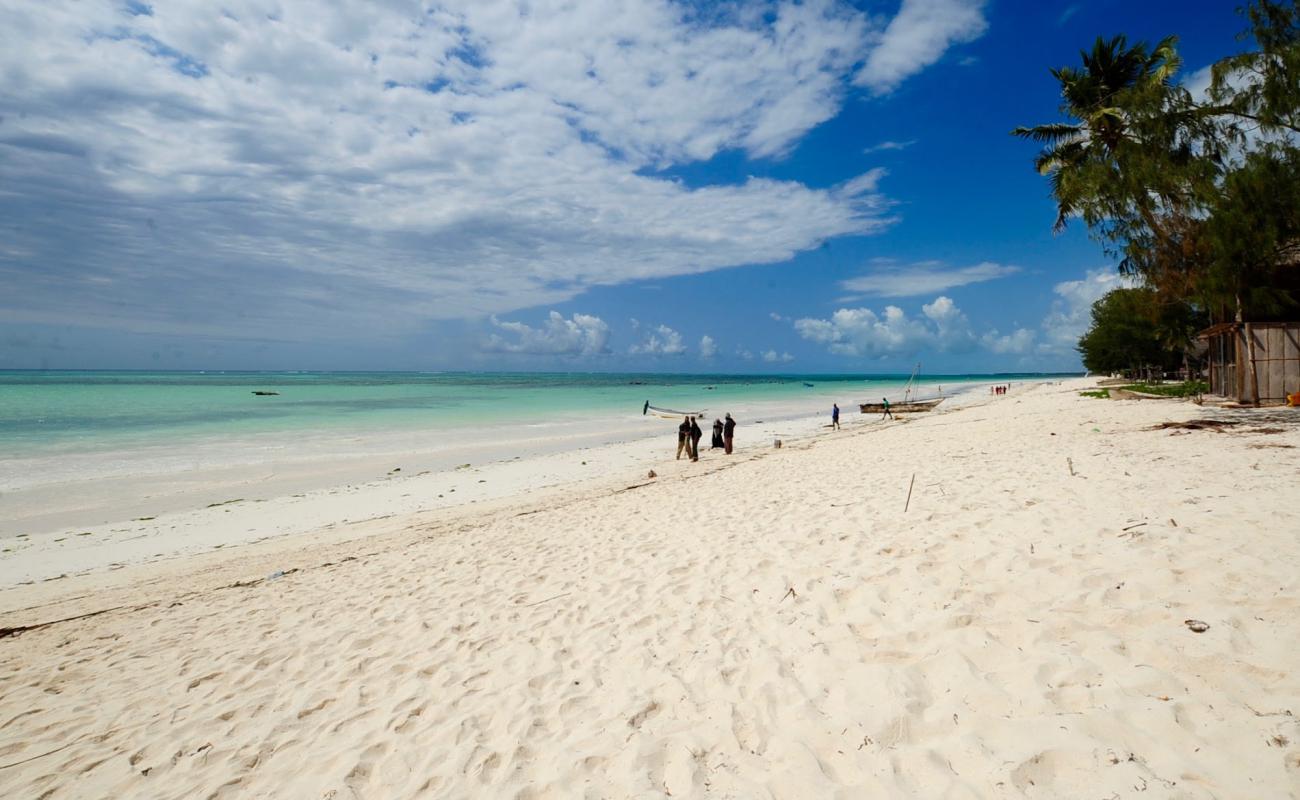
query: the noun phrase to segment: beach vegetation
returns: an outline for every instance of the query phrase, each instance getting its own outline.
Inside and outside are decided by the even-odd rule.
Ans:
[[[1248,26],[1242,36],[1252,46],[1213,64],[1208,89],[1193,93],[1178,75],[1182,66],[1173,36],[1152,45],[1118,36],[1097,39],[1081,56],[1081,65],[1051,70],[1061,87],[1063,121],[1015,129],[1012,133],[1042,146],[1034,166],[1047,178],[1057,207],[1056,230],[1079,219],[1134,282],[1156,294],[1156,304],[1197,308],[1213,322],[1278,320],[1300,315],[1300,0],[1255,0],[1243,10]]]
[[[1109,399],[1109,389],[1104,388],[1096,390],[1079,392],[1080,396],[1101,399]]]
[[[1195,332],[1205,325],[1206,318],[1202,311],[1187,303],[1167,300],[1149,287],[1114,289],[1093,304],[1090,326],[1080,339],[1077,347],[1087,370],[1101,374],[1121,374],[1133,378],[1163,374],[1186,366],[1190,358],[1189,344]]]
[[[1139,393],[1181,398],[1200,396],[1208,391],[1208,386],[1205,382],[1197,380],[1179,382],[1161,383],[1138,383],[1126,385],[1118,388],[1125,390]]]

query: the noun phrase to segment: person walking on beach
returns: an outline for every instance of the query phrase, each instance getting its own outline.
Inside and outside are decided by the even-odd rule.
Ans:
[[[678,428],[678,441],[676,459],[680,459],[684,448],[689,447],[687,445],[690,432],[690,424],[689,417],[684,417],[683,421]]]
[[[838,405],[833,403],[832,416],[832,428],[836,430],[840,429],[840,425],[839,421],[840,411]]]
[[[724,452],[730,455],[733,451],[734,432],[736,424],[729,412],[725,415],[724,430]]]
[[[725,447],[723,439],[723,424],[720,419],[716,419],[713,425],[713,429],[711,445],[711,449],[719,449]]]
[[[692,416],[690,428],[691,452],[691,461],[698,461],[699,455],[699,443],[702,436],[702,430],[699,426],[696,419]]]
[[[883,402],[883,409],[882,420],[887,417],[892,420],[895,419],[892,413],[890,408],[890,404],[887,398],[882,398]]]

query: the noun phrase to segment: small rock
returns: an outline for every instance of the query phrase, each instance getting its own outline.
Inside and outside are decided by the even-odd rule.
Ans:
[[[1203,633],[1209,629],[1210,625],[1204,621],[1189,619],[1185,621],[1185,625],[1192,631],[1196,633]]]
[[[657,473],[653,470],[648,471],[648,478],[653,479],[657,477]]]

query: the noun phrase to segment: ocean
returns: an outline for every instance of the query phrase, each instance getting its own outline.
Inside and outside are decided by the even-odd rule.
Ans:
[[[479,373],[0,371],[0,536],[47,531],[197,508],[235,498],[266,499],[408,475],[543,457],[662,437],[665,453],[674,447],[676,421],[642,414],[643,404],[703,413],[702,428],[729,411],[739,422],[738,441],[753,447],[762,437],[797,438],[829,421],[831,403],[839,403],[847,423],[857,422],[857,402],[901,399],[907,375],[752,375],[573,373]],[[918,396],[951,395],[980,384],[1048,378],[1041,375],[928,375],[917,382]],[[534,477],[538,484],[561,479],[549,472]]]
[[[284,461],[315,462],[438,449],[452,443],[528,440],[547,443],[545,449],[564,450],[566,442],[611,441],[662,429],[641,416],[643,404],[707,413],[706,420],[728,412],[751,419],[826,413],[836,401],[848,415],[856,411],[855,403],[901,396],[907,375],[745,375],[597,373],[496,373],[266,372],[0,371],[0,491],[136,474],[172,474]],[[918,382],[922,394],[950,393],[974,384],[1041,377],[1036,375],[927,375]]]
[[[467,373],[0,371],[0,444],[7,455],[92,450],[273,433],[347,433],[477,427],[507,423],[535,423],[594,414],[640,415],[643,404],[723,413],[728,403],[781,402],[838,395],[842,404],[898,393],[908,380],[906,375],[711,375],[608,373]],[[922,385],[930,390],[939,383],[955,390],[966,384],[1037,376],[926,375]]]

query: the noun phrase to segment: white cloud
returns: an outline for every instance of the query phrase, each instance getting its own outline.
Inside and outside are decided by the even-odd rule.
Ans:
[[[943,291],[952,288],[1002,278],[1019,272],[1019,267],[988,262],[960,268],[952,268],[935,261],[919,262],[906,265],[897,265],[882,260],[879,267],[872,273],[843,281],[840,285],[843,290],[857,296],[908,297]]]
[[[867,308],[839,309],[828,320],[805,318],[794,321],[795,330],[805,339],[826,345],[829,352],[840,355],[876,357],[913,352],[926,346],[932,340],[932,334],[921,321],[908,318],[901,308],[888,305],[880,315]]]
[[[557,312],[551,311],[548,317],[538,329],[519,322],[504,322],[492,317],[491,324],[510,335],[505,337],[494,333],[483,343],[482,349],[486,352],[543,355],[590,356],[608,352],[609,326],[598,317],[575,313],[571,319],[567,319]]]
[[[713,358],[717,352],[717,346],[715,340],[709,335],[702,336],[698,347],[700,358],[707,360]]]
[[[683,354],[686,349],[680,333],[665,325],[659,325],[650,332],[643,341],[630,347],[628,353],[636,355],[666,355],[673,356]]]
[[[736,352],[736,356],[741,359],[747,361],[751,361],[754,359],[754,355],[752,351],[737,347]]]
[[[769,312],[769,318],[775,321],[779,322],[787,320],[788,318],[776,312]]]
[[[787,352],[779,353],[774,350],[767,350],[762,355],[762,360],[767,363],[787,363],[794,360],[793,356]]]
[[[880,314],[868,308],[839,309],[828,319],[805,318],[794,321],[794,327],[801,337],[827,346],[829,352],[841,355],[872,358],[913,354],[922,350],[965,352],[974,348],[979,340],[972,331],[968,319],[949,297],[940,296],[931,303],[923,305],[921,317],[909,317],[899,306],[886,306]]]
[[[855,79],[855,83],[868,87],[877,94],[886,94],[894,90],[902,81],[937,61],[952,44],[972,41],[982,35],[988,26],[983,15],[984,0],[903,0],[899,13],[889,23],[878,46],[873,50]]]
[[[990,330],[980,337],[980,342],[984,348],[995,354],[1023,354],[1029,352],[1036,340],[1036,332],[1032,330],[1023,328],[1017,328],[1011,333],[1004,335],[1000,335],[997,329]]]
[[[874,145],[864,148],[863,154],[869,154],[877,152],[902,150],[916,143],[916,140],[898,141],[886,140]]]
[[[1118,288],[1132,288],[1137,285],[1135,281],[1122,275],[1113,267],[1103,267],[1088,271],[1083,279],[1061,282],[1055,285],[1053,291],[1057,296],[1041,325],[1044,340],[1038,345],[1041,352],[1073,353],[1078,340],[1091,324],[1091,308],[1093,303],[1112,290]]]
[[[733,147],[755,157],[780,155],[842,108],[846,77],[863,62],[862,81],[878,91],[894,86],[983,25],[977,5],[944,2],[956,14],[948,24],[933,0],[907,0],[882,35],[868,15],[833,0],[692,10],[666,0],[535,2],[524,11],[508,3],[458,0],[421,10],[380,1],[342,5],[283,0],[268,8],[251,0],[231,0],[217,13],[201,0],[171,0],[139,15],[118,4],[11,3],[0,31],[0,185],[0,267],[7,281],[0,308],[12,322],[94,325],[140,331],[268,336],[306,341],[332,336],[408,334],[430,319],[478,317],[567,300],[589,288],[787,259],[832,237],[876,233],[889,224],[878,170],[827,190],[770,178],[696,188],[653,174],[657,168],[703,160]]]

